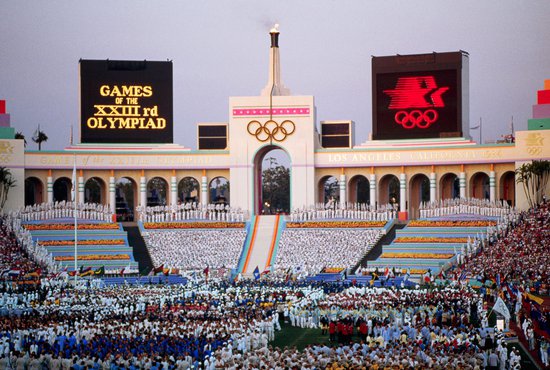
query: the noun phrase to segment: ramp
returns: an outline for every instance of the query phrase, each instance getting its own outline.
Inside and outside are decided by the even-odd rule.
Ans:
[[[275,247],[280,217],[279,215],[263,215],[258,217],[254,227],[252,238],[246,259],[242,271],[243,275],[248,276],[252,275],[256,267],[258,267],[261,274],[271,263],[271,259]]]

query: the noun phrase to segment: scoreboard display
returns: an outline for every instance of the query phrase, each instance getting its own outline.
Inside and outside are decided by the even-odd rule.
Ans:
[[[468,97],[468,57],[464,52],[452,52],[412,55],[403,55],[372,58],[373,104],[373,140],[411,139],[451,137],[461,137],[468,132],[468,111],[467,107]]]
[[[173,77],[172,62],[146,61],[86,60],[80,60],[81,121],[80,130],[81,143],[173,143]]]

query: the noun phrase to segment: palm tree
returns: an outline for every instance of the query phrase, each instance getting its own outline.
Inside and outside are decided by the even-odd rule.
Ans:
[[[522,184],[526,197],[531,208],[541,203],[544,197],[544,193],[550,177],[550,161],[545,160],[543,161],[534,161],[530,163],[525,163],[516,170],[516,182]]]
[[[20,139],[24,141],[24,145],[26,148],[27,142],[25,136],[22,132],[18,132],[16,133],[14,138],[16,139]]]
[[[48,136],[42,131],[41,131],[39,125],[33,136],[32,140],[39,145],[38,146],[39,152],[41,149],[41,144],[42,142],[46,142],[48,140]]]
[[[9,189],[15,187],[16,181],[12,176],[11,171],[4,167],[0,167],[0,209],[4,209],[3,208],[7,200]]]

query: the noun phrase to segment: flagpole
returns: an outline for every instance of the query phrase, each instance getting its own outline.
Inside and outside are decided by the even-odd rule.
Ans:
[[[73,190],[74,194],[73,198],[74,208],[74,245],[75,255],[74,259],[75,279],[75,287],[76,289],[77,277],[77,263],[78,257],[77,259],[78,254],[77,239],[77,217],[76,194],[76,154],[74,154],[73,163]]]
[[[77,270],[78,251],[77,242],[77,209],[76,196],[77,192],[76,169],[76,152],[73,152],[73,164],[72,185],[73,189],[72,194],[72,199],[74,207],[73,213],[74,219],[74,269],[75,273],[74,277],[75,287],[76,289],[78,271]],[[70,137],[70,145],[73,146],[73,139],[72,126],[71,124]]]

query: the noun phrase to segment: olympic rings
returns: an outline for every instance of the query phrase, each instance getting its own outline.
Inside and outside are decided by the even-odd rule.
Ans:
[[[272,140],[280,142],[285,140],[287,136],[293,134],[295,130],[295,125],[292,121],[288,120],[284,121],[280,124],[273,120],[269,120],[263,124],[258,121],[254,120],[249,122],[247,126],[247,130],[250,135],[254,136],[261,142]]]
[[[395,114],[394,118],[396,123],[402,125],[406,129],[413,129],[415,126],[421,129],[425,129],[427,128],[438,119],[438,111],[431,109],[429,109],[423,112],[419,110],[412,110],[411,112],[403,111],[399,111]]]

